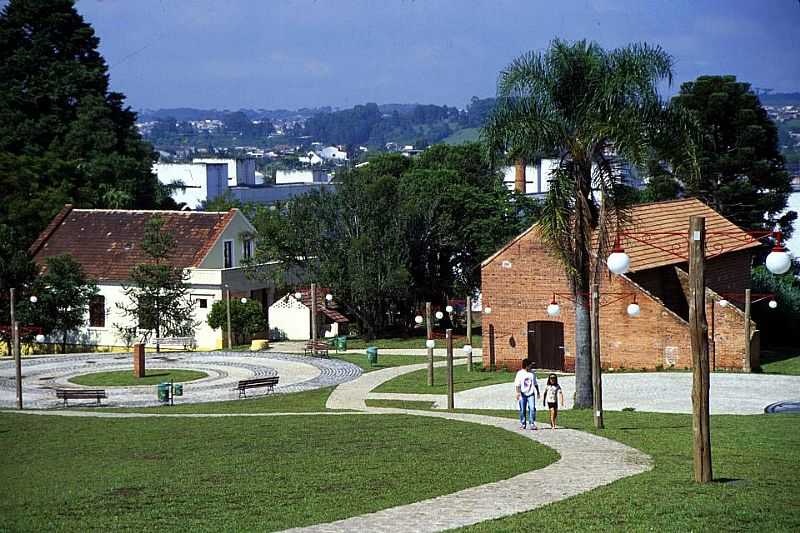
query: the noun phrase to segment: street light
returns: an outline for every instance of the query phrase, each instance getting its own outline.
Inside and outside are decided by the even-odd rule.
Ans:
[[[294,293],[294,297],[298,300],[301,300],[302,298],[302,293],[298,291]]]
[[[246,304],[248,300],[246,297],[242,297],[240,300],[240,301],[242,304]]]
[[[492,308],[490,307],[486,307],[483,309],[483,313],[487,315],[490,315],[492,311]]]
[[[771,300],[768,302],[768,306],[772,309],[774,309],[778,307],[778,305],[777,301],[773,300]]]
[[[333,299],[333,295],[329,293],[325,295],[325,299],[327,302],[331,302]]]
[[[628,271],[630,263],[630,257],[625,252],[620,243],[619,235],[617,235],[611,253],[608,257],[607,262],[607,266],[612,273],[620,275],[625,273]]]
[[[453,307],[452,305],[448,305],[445,307],[445,311],[448,313],[452,313],[453,311]]]
[[[423,322],[423,318],[421,315],[417,315],[414,319],[415,323],[419,325],[421,325]]]
[[[31,297],[30,295],[29,301],[34,304],[38,302],[38,300],[37,296],[33,295]]]
[[[431,339],[427,339],[425,344],[427,349],[433,349],[435,346],[435,340]]]
[[[472,346],[468,344],[465,344],[462,349],[464,353],[464,354],[468,356],[471,352],[472,354]]]
[[[549,317],[557,317],[560,313],[560,307],[557,302],[554,295],[551,303],[547,305],[546,311]]]
[[[435,316],[437,320],[441,320],[444,316],[445,315],[441,312],[443,311],[437,311],[435,314]]]
[[[35,340],[37,343],[41,343],[45,342],[45,336],[42,334],[38,334],[35,336]]]
[[[782,245],[782,232],[775,232],[776,244],[766,258],[765,263],[768,270],[773,274],[780,275],[788,272],[791,267],[791,258]]]
[[[640,311],[640,306],[636,303],[635,302],[630,304],[627,307],[627,314],[631,317],[637,317],[640,315],[641,309]]]
[[[720,307],[726,308],[729,304],[729,301],[726,299],[721,299],[719,302]]]

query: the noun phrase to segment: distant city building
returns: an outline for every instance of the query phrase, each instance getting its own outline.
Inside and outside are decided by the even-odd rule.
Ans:
[[[287,184],[308,183],[329,183],[332,177],[327,173],[320,170],[304,169],[299,170],[277,170],[275,176],[275,185]]]
[[[255,172],[256,164],[254,158],[194,158],[192,163],[223,164],[227,164],[228,178],[228,186],[256,185]]]
[[[228,186],[228,163],[189,163],[185,164],[173,163],[156,163],[153,168],[158,177],[160,183],[167,185],[180,181],[184,187],[173,190],[172,197],[176,202],[184,204],[191,209],[196,209],[205,201],[212,200],[224,194]]]
[[[509,190],[516,190],[530,196],[544,196],[549,190],[549,185],[553,173],[558,166],[558,159],[541,159],[534,162],[521,164],[519,162],[514,166],[502,167],[503,181]],[[623,165],[621,172],[621,177],[624,183],[632,187],[641,188],[645,185],[643,181],[634,168],[629,165]]]

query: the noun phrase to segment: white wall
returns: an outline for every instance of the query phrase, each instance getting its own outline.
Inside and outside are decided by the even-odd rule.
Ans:
[[[202,269],[224,269],[224,241],[230,240],[233,241],[233,263],[232,268],[238,268],[241,264],[243,253],[243,242],[241,238],[242,233],[248,232],[254,234],[255,230],[249,223],[245,217],[239,212],[230,222],[220,237],[199,266]],[[253,254],[255,251],[255,241],[252,246]]]
[[[179,203],[184,203],[190,208],[195,209],[204,201],[215,198],[223,193],[227,185],[227,176],[228,172],[226,164],[190,164],[156,163],[153,169],[162,184],[168,184],[177,181],[182,181],[187,189],[173,191],[172,198]]]
[[[255,184],[255,173],[256,163],[254,158],[194,158],[192,163],[223,164],[227,164],[227,185],[231,187],[238,185],[251,185]]]
[[[271,338],[294,340],[308,340],[310,337],[310,309],[304,305],[291,294],[288,294],[274,303],[269,308],[269,330]]]

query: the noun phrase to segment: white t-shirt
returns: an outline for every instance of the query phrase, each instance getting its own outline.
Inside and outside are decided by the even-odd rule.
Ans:
[[[547,385],[545,389],[545,401],[552,403],[557,403],[557,394],[561,389],[560,385]]]
[[[518,387],[521,393],[526,396],[531,396],[538,392],[538,385],[536,381],[535,373],[527,371],[526,369],[521,369],[516,374],[514,382],[515,388]]]

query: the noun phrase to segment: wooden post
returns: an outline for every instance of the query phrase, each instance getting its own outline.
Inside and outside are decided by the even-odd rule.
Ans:
[[[471,312],[472,300],[470,295],[466,299],[466,343],[470,346],[472,346],[472,316]],[[468,358],[468,370],[470,373],[473,369],[473,365],[472,350],[467,354]]]
[[[12,353],[15,363],[15,379],[16,387],[17,409],[23,410],[22,393],[22,384],[21,361],[19,342],[19,325],[15,318],[15,289],[10,287],[10,311],[12,342]]]
[[[494,326],[491,324],[489,324],[489,367],[490,371],[495,371],[495,344],[494,339],[495,341]]]
[[[593,400],[594,422],[596,429],[604,429],[602,406],[601,360],[600,347],[600,328],[599,324],[600,316],[599,312],[600,306],[600,293],[599,284],[595,283],[592,285],[591,304],[591,333],[592,367]]]
[[[428,359],[427,380],[428,386],[434,386],[434,352],[433,348],[428,348],[427,351]],[[426,316],[427,340],[433,339],[432,332],[431,302],[426,302]]]
[[[230,308],[230,287],[226,283],[226,302],[227,324],[227,336],[228,350],[232,349],[231,321]],[[157,350],[158,352],[158,345]]]
[[[142,378],[146,376],[145,359],[145,345],[141,343],[137,343],[133,345],[133,371],[134,377],[138,378]]]
[[[745,289],[745,314],[744,318],[745,324],[744,328],[745,344],[745,349],[744,372],[752,372],[751,355],[751,289]]]
[[[316,355],[317,327],[317,311],[316,288],[316,284],[312,282],[311,287],[311,328],[312,350],[312,355]]]
[[[705,218],[700,216],[690,216],[689,241],[689,328],[693,361],[693,381],[692,394],[693,416],[693,471],[695,482],[707,483],[712,481],[711,446],[709,419],[709,379],[708,325],[706,320],[705,303],[704,263],[705,243]]]
[[[446,332],[447,360],[447,406],[448,410],[454,409],[454,388],[453,365],[453,348],[452,329],[447,329]]]

